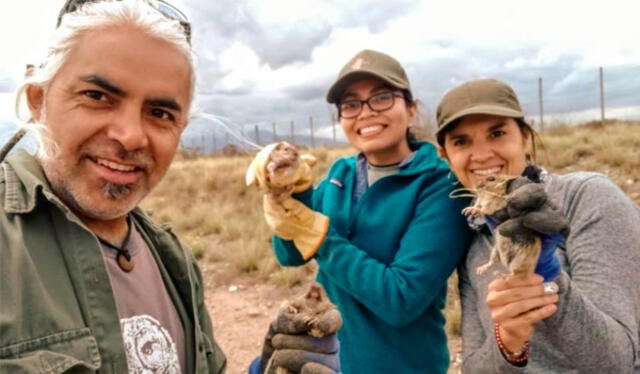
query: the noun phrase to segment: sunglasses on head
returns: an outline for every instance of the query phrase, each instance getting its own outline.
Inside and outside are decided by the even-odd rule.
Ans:
[[[183,29],[186,37],[189,44],[191,44],[191,28],[190,23],[186,15],[176,7],[168,2],[163,0],[145,0],[148,4],[165,16],[166,18],[177,21],[179,22]],[[65,4],[60,11],[57,21],[56,27],[60,26],[62,18],[65,14],[76,11],[80,6],[86,3],[99,1],[101,0],[67,0]]]
[[[169,3],[163,0],[147,0],[150,5],[152,6],[166,17],[170,19],[178,21],[182,26],[186,36],[188,43],[191,44],[191,28],[190,23],[186,15],[180,10],[176,7]]]

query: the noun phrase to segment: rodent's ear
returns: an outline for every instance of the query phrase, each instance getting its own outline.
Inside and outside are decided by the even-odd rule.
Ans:
[[[270,154],[276,147],[278,143],[272,143],[262,148],[256,155],[250,164],[245,175],[245,181],[247,186],[254,184],[260,187],[260,183],[265,183],[259,179],[266,179],[263,170],[266,166],[270,159]]]
[[[253,159],[248,168],[245,176],[245,180],[246,186],[257,185],[258,185],[258,181],[256,177],[256,159]]]
[[[300,159],[305,163],[311,167],[312,167],[317,163],[317,159],[313,155],[309,154],[302,154],[301,156],[300,154]]]

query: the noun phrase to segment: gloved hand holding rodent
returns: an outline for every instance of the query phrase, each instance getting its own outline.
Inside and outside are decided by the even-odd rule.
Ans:
[[[251,163],[246,174],[247,185],[256,185],[265,191],[263,202],[265,220],[272,231],[282,239],[293,241],[297,249],[305,260],[310,259],[317,251],[324,240],[329,226],[329,217],[312,210],[291,196],[292,193],[300,193],[312,187],[312,174],[311,167],[317,162],[312,155],[299,155],[295,147],[285,142],[279,142],[267,146],[259,152]]]
[[[336,333],[342,325],[342,317],[337,308],[332,304],[322,286],[318,283],[313,283],[306,293],[284,303],[281,307],[278,316],[270,325],[266,335],[261,356],[252,363],[249,370],[249,374],[283,374],[291,372],[305,374],[335,374],[340,372],[339,351],[339,344]]]
[[[247,169],[246,176],[246,182],[247,186],[254,185],[277,197],[287,197],[294,193],[299,193],[305,191],[313,185],[311,168],[315,165],[316,161],[314,156],[307,154],[300,155],[294,146],[286,142],[273,143],[268,145],[258,152]]]
[[[508,197],[506,211],[509,218],[498,227],[500,234],[513,239],[533,233],[540,236],[541,242],[541,250],[535,270],[536,273],[544,277],[545,282],[551,281],[559,275],[561,267],[559,261],[555,255],[556,248],[564,243],[569,232],[569,227],[564,216],[552,203],[549,199],[543,185],[538,183],[519,183],[515,180]]]

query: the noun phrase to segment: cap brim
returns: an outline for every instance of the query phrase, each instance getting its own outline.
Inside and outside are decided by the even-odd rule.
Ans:
[[[345,75],[334,83],[330,88],[327,93],[326,98],[327,102],[331,104],[337,103],[342,95],[349,85],[361,79],[366,78],[371,78],[371,77],[379,79],[385,82],[394,87],[401,89],[407,89],[403,87],[399,87],[387,78],[374,72],[368,71],[364,69],[359,70],[351,72]]]
[[[482,114],[495,115],[505,117],[518,118],[525,117],[523,112],[495,105],[479,105],[477,106],[471,107],[457,113],[446,121],[446,122],[439,127],[436,134],[439,134],[448,127],[456,120],[467,115],[476,114]]]

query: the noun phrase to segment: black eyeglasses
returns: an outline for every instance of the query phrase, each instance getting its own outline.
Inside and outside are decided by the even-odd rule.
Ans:
[[[364,100],[350,99],[340,102],[338,106],[339,112],[339,116],[345,119],[352,119],[358,116],[362,111],[364,104],[367,104],[372,111],[379,112],[385,111],[391,109],[395,102],[395,97],[405,97],[399,92],[384,92],[373,95]]]
[[[183,29],[188,43],[191,44],[191,27],[187,16],[175,6],[164,0],[144,0],[150,5],[157,10],[167,18],[179,22]],[[65,14],[73,12],[77,10],[82,5],[89,2],[94,2],[99,0],[67,0],[65,4],[60,11],[58,18],[56,27],[60,26],[62,18]]]

